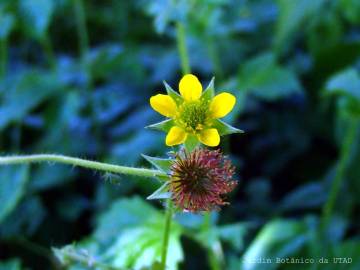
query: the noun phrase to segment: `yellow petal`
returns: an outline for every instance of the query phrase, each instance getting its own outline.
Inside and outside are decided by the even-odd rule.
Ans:
[[[213,118],[221,118],[227,115],[233,108],[236,102],[236,100],[235,96],[229,93],[224,92],[219,94],[214,97],[210,104],[210,111],[212,115]]]
[[[206,129],[201,132],[199,136],[198,136],[200,141],[204,144],[208,146],[218,146],[220,142],[220,137],[218,132],[217,129],[213,128],[211,129]]]
[[[151,97],[150,100],[150,104],[153,109],[159,113],[167,117],[171,117],[175,116],[177,108],[175,101],[168,95],[158,94],[156,95]]]
[[[166,137],[166,145],[169,146],[177,145],[183,143],[186,139],[187,135],[185,131],[182,129],[176,126],[173,126],[168,133]]]
[[[202,91],[202,86],[197,77],[191,74],[187,74],[182,77],[182,78],[179,83],[179,91],[182,96],[185,100],[186,101],[192,101],[197,100],[201,97]]]

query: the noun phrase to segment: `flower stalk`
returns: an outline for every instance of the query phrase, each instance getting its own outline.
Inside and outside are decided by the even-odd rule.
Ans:
[[[83,159],[61,155],[51,154],[37,154],[33,155],[26,155],[12,156],[0,157],[0,165],[25,164],[43,162],[53,162],[65,164],[82,167],[95,170],[108,172],[118,174],[132,175],[136,176],[145,177],[167,177],[166,174],[158,170],[147,169],[122,166]]]
[[[165,222],[163,238],[162,246],[161,263],[161,269],[165,270],[166,268],[166,264],[168,251],[169,239],[171,228],[171,224],[173,212],[173,206],[172,201],[168,199],[167,202],[167,206],[165,216]]]

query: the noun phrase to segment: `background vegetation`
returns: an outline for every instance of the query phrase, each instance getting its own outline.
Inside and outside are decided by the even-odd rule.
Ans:
[[[2,155],[10,153],[60,153],[127,165],[149,166],[139,154],[162,155],[169,149],[164,146],[164,135],[143,128],[161,119],[148,105],[149,96],[164,90],[162,79],[175,88],[183,70],[189,69],[201,78],[204,86],[215,76],[216,89],[232,92],[238,99],[237,108],[227,120],[233,125],[245,130],[245,134],[231,136],[222,141],[222,148],[236,162],[239,185],[229,198],[231,205],[205,219],[204,215],[178,214],[173,227],[170,242],[171,269],[360,269],[360,180],[359,120],[360,116],[360,2],[356,0],[236,0],[183,0],[129,1],[107,0],[1,0],[0,6],[0,150]],[[161,202],[144,200],[159,184],[154,180],[104,175],[81,169],[51,164],[0,167],[0,269],[60,269],[59,258],[66,269],[155,269],[161,246],[163,219]],[[329,258],[329,264],[263,264],[250,262],[256,258]],[[332,257],[352,258],[352,264],[332,264]],[[184,35],[186,48],[181,46]]]

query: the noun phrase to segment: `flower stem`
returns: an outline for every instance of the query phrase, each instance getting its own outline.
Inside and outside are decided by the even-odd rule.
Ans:
[[[54,162],[66,164],[102,171],[120,174],[132,175],[144,177],[166,177],[167,175],[161,171],[149,169],[138,168],[122,166],[111,164],[93,161],[72,157],[62,155],[50,154],[37,154],[33,155],[28,155],[10,156],[0,157],[0,165],[22,164],[42,162]]]
[[[219,250],[221,251],[221,245],[219,241],[216,241],[216,244],[207,248],[207,257],[209,265],[211,270],[220,270],[224,267],[222,267],[221,256],[218,255],[220,255]],[[211,218],[211,212],[206,212],[204,215],[204,225],[203,229],[208,232],[210,233],[211,227],[212,227]]]
[[[168,199],[167,202],[167,206],[165,216],[165,226],[164,230],[162,248],[161,261],[161,265],[160,269],[163,270],[167,269],[166,268],[166,264],[168,251],[169,238],[171,227],[172,213],[173,215],[172,203],[171,199]]]
[[[176,31],[177,43],[182,71],[183,75],[184,74],[190,73],[191,69],[190,67],[188,53],[186,43],[186,34],[184,26],[181,22],[177,22],[176,25]]]
[[[340,156],[336,170],[335,176],[333,181],[328,199],[323,208],[322,214],[321,227],[324,231],[327,227],[333,212],[335,203],[342,183],[344,179],[346,168],[349,162],[351,154],[351,149],[354,142],[356,138],[358,124],[356,119],[351,119],[347,128],[344,140],[341,146]]]

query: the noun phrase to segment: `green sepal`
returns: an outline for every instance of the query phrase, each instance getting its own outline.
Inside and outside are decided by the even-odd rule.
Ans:
[[[244,133],[244,131],[240,129],[238,129],[218,119],[215,119],[213,123],[213,128],[216,128],[221,136],[226,135],[237,133]]]
[[[188,152],[192,152],[199,144],[199,142],[198,138],[194,135],[188,135],[186,141],[184,143],[185,150]]]
[[[167,199],[171,198],[171,193],[168,188],[168,182],[166,182],[159,188],[146,198],[148,199],[146,200],[163,199]]]
[[[167,133],[175,124],[173,119],[168,119],[161,122],[156,123],[145,127],[145,128],[157,130],[163,131]]]
[[[201,98],[209,101],[215,96],[214,82],[215,78],[215,77],[213,77],[207,87],[202,94]]]
[[[168,95],[173,98],[175,102],[177,105],[181,105],[183,103],[183,99],[175,90],[174,91],[170,85],[168,85],[166,81],[163,81],[164,84]]]
[[[142,154],[143,159],[144,158],[155,167],[160,170],[166,173],[168,173],[169,172],[172,165],[174,161],[173,159],[168,159],[153,157]]]

